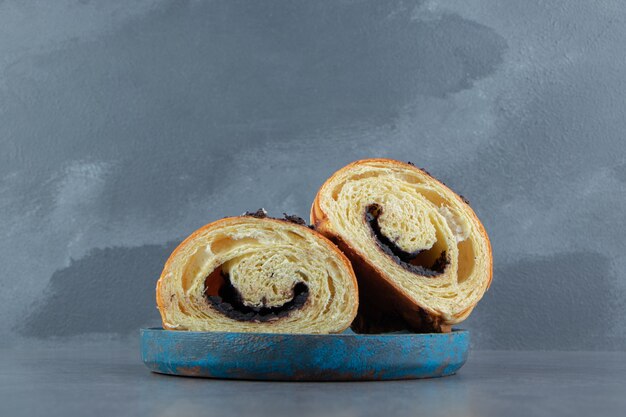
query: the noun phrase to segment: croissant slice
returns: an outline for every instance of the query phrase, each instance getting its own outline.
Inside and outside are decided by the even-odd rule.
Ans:
[[[261,212],[252,215],[226,218],[207,225],[196,231],[179,245],[167,261],[157,285],[157,303],[165,329],[176,330],[280,333],[337,333],[346,329],[354,319],[358,306],[358,293],[355,275],[347,258],[326,238],[305,226],[293,221],[266,218]]]
[[[490,242],[484,229],[468,202],[424,171],[412,165],[388,159],[369,159],[355,162],[339,170],[322,185],[312,206],[311,221],[319,231],[337,244],[351,260],[359,282],[360,300],[359,313],[352,327],[357,332],[373,332],[406,329],[424,332],[449,331],[451,325],[461,322],[467,317],[488,288],[492,278],[492,258]]]

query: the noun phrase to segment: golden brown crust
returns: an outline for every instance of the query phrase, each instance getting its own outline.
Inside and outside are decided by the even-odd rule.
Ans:
[[[258,220],[265,224],[270,223],[274,223],[278,226],[285,226],[286,222],[292,228],[297,228],[301,233],[308,234],[318,242],[324,245],[326,249],[333,253],[335,260],[339,260],[350,281],[349,287],[355,296],[350,305],[351,309],[347,312],[346,316],[349,316],[344,328],[332,332],[339,332],[345,330],[349,325],[352,319],[356,315],[358,308],[358,290],[357,281],[353,271],[352,265],[349,260],[328,238],[306,226],[287,221],[288,220],[269,218],[255,219],[245,216],[228,217],[221,219],[206,225],[195,231],[178,245],[166,262],[162,273],[157,283],[156,290],[156,300],[157,306],[163,318],[163,327],[174,331],[180,327],[170,325],[165,319],[167,310],[170,306],[168,297],[163,294],[163,286],[172,270],[172,265],[182,254],[191,245],[200,237],[226,226],[232,225],[243,220],[254,221]]]
[[[377,265],[365,256],[359,248],[353,247],[333,228],[328,215],[322,208],[321,203],[324,188],[346,172],[360,166],[375,163],[417,171],[427,175],[434,181],[447,190],[466,208],[466,212],[471,215],[478,227],[478,232],[488,247],[488,275],[486,289],[490,286],[493,275],[493,260],[490,241],[486,231],[467,201],[429,173],[411,164],[389,159],[377,158],[356,161],[338,170],[320,188],[311,207],[310,221],[318,231],[336,243],[352,262],[359,283],[360,297],[359,313],[352,327],[357,331],[368,333],[403,329],[426,332],[442,332],[449,331],[452,324],[462,321],[471,313],[476,303],[455,314],[454,318],[446,320],[426,305],[421,305],[406,296],[406,292]]]

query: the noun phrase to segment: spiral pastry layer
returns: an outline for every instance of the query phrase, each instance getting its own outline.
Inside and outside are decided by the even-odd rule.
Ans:
[[[242,216],[223,219],[207,225],[196,231],[179,245],[167,261],[157,285],[157,302],[164,328],[174,330],[283,333],[338,333],[347,328],[355,317],[358,306],[358,290],[353,270],[347,258],[326,238],[305,226],[290,221],[250,216]]]
[[[492,278],[492,258],[490,242],[483,226],[466,200],[424,171],[410,164],[386,159],[369,159],[355,162],[339,170],[322,185],[312,206],[311,221],[317,230],[334,241],[352,262],[359,283],[360,301],[359,314],[352,327],[359,332],[373,332],[406,329],[417,331],[448,331],[451,325],[461,322],[468,316],[488,288]]]

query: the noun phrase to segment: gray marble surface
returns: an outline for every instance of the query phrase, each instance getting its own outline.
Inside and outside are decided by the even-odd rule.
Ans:
[[[0,416],[132,416],[139,415],[162,416],[279,416],[283,415],[314,416],[546,416],[622,416],[626,414],[626,352],[585,352],[473,351],[465,367],[456,376],[429,380],[349,383],[283,383],[194,379],[152,374],[142,365],[136,344],[97,341],[72,344],[65,342],[35,342],[4,347],[0,353]]]

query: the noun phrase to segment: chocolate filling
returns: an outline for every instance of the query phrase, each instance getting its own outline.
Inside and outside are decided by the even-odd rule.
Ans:
[[[294,310],[300,309],[307,301],[309,294],[308,286],[304,282],[300,282],[295,285],[293,289],[293,296],[291,300],[280,306],[268,307],[264,306],[260,307],[252,307],[245,305],[240,292],[232,285],[229,275],[218,268],[218,270],[208,276],[205,282],[205,295],[209,303],[217,310],[228,317],[235,320],[241,321],[264,322],[271,321],[288,315]],[[217,285],[217,294],[211,294],[211,292],[215,292],[216,284],[207,282],[216,278],[221,278],[222,282]],[[217,271],[218,277],[215,277]]]
[[[398,247],[394,242],[382,233],[378,220],[383,211],[381,206],[377,204],[373,204],[366,207],[365,218],[369,225],[379,247],[385,253],[398,264],[408,271],[423,276],[434,277],[443,273],[448,263],[446,251],[442,251],[441,253],[431,265],[425,264],[424,258],[433,258],[430,256],[423,256],[428,255],[428,251],[419,250],[415,252],[407,252]]]

